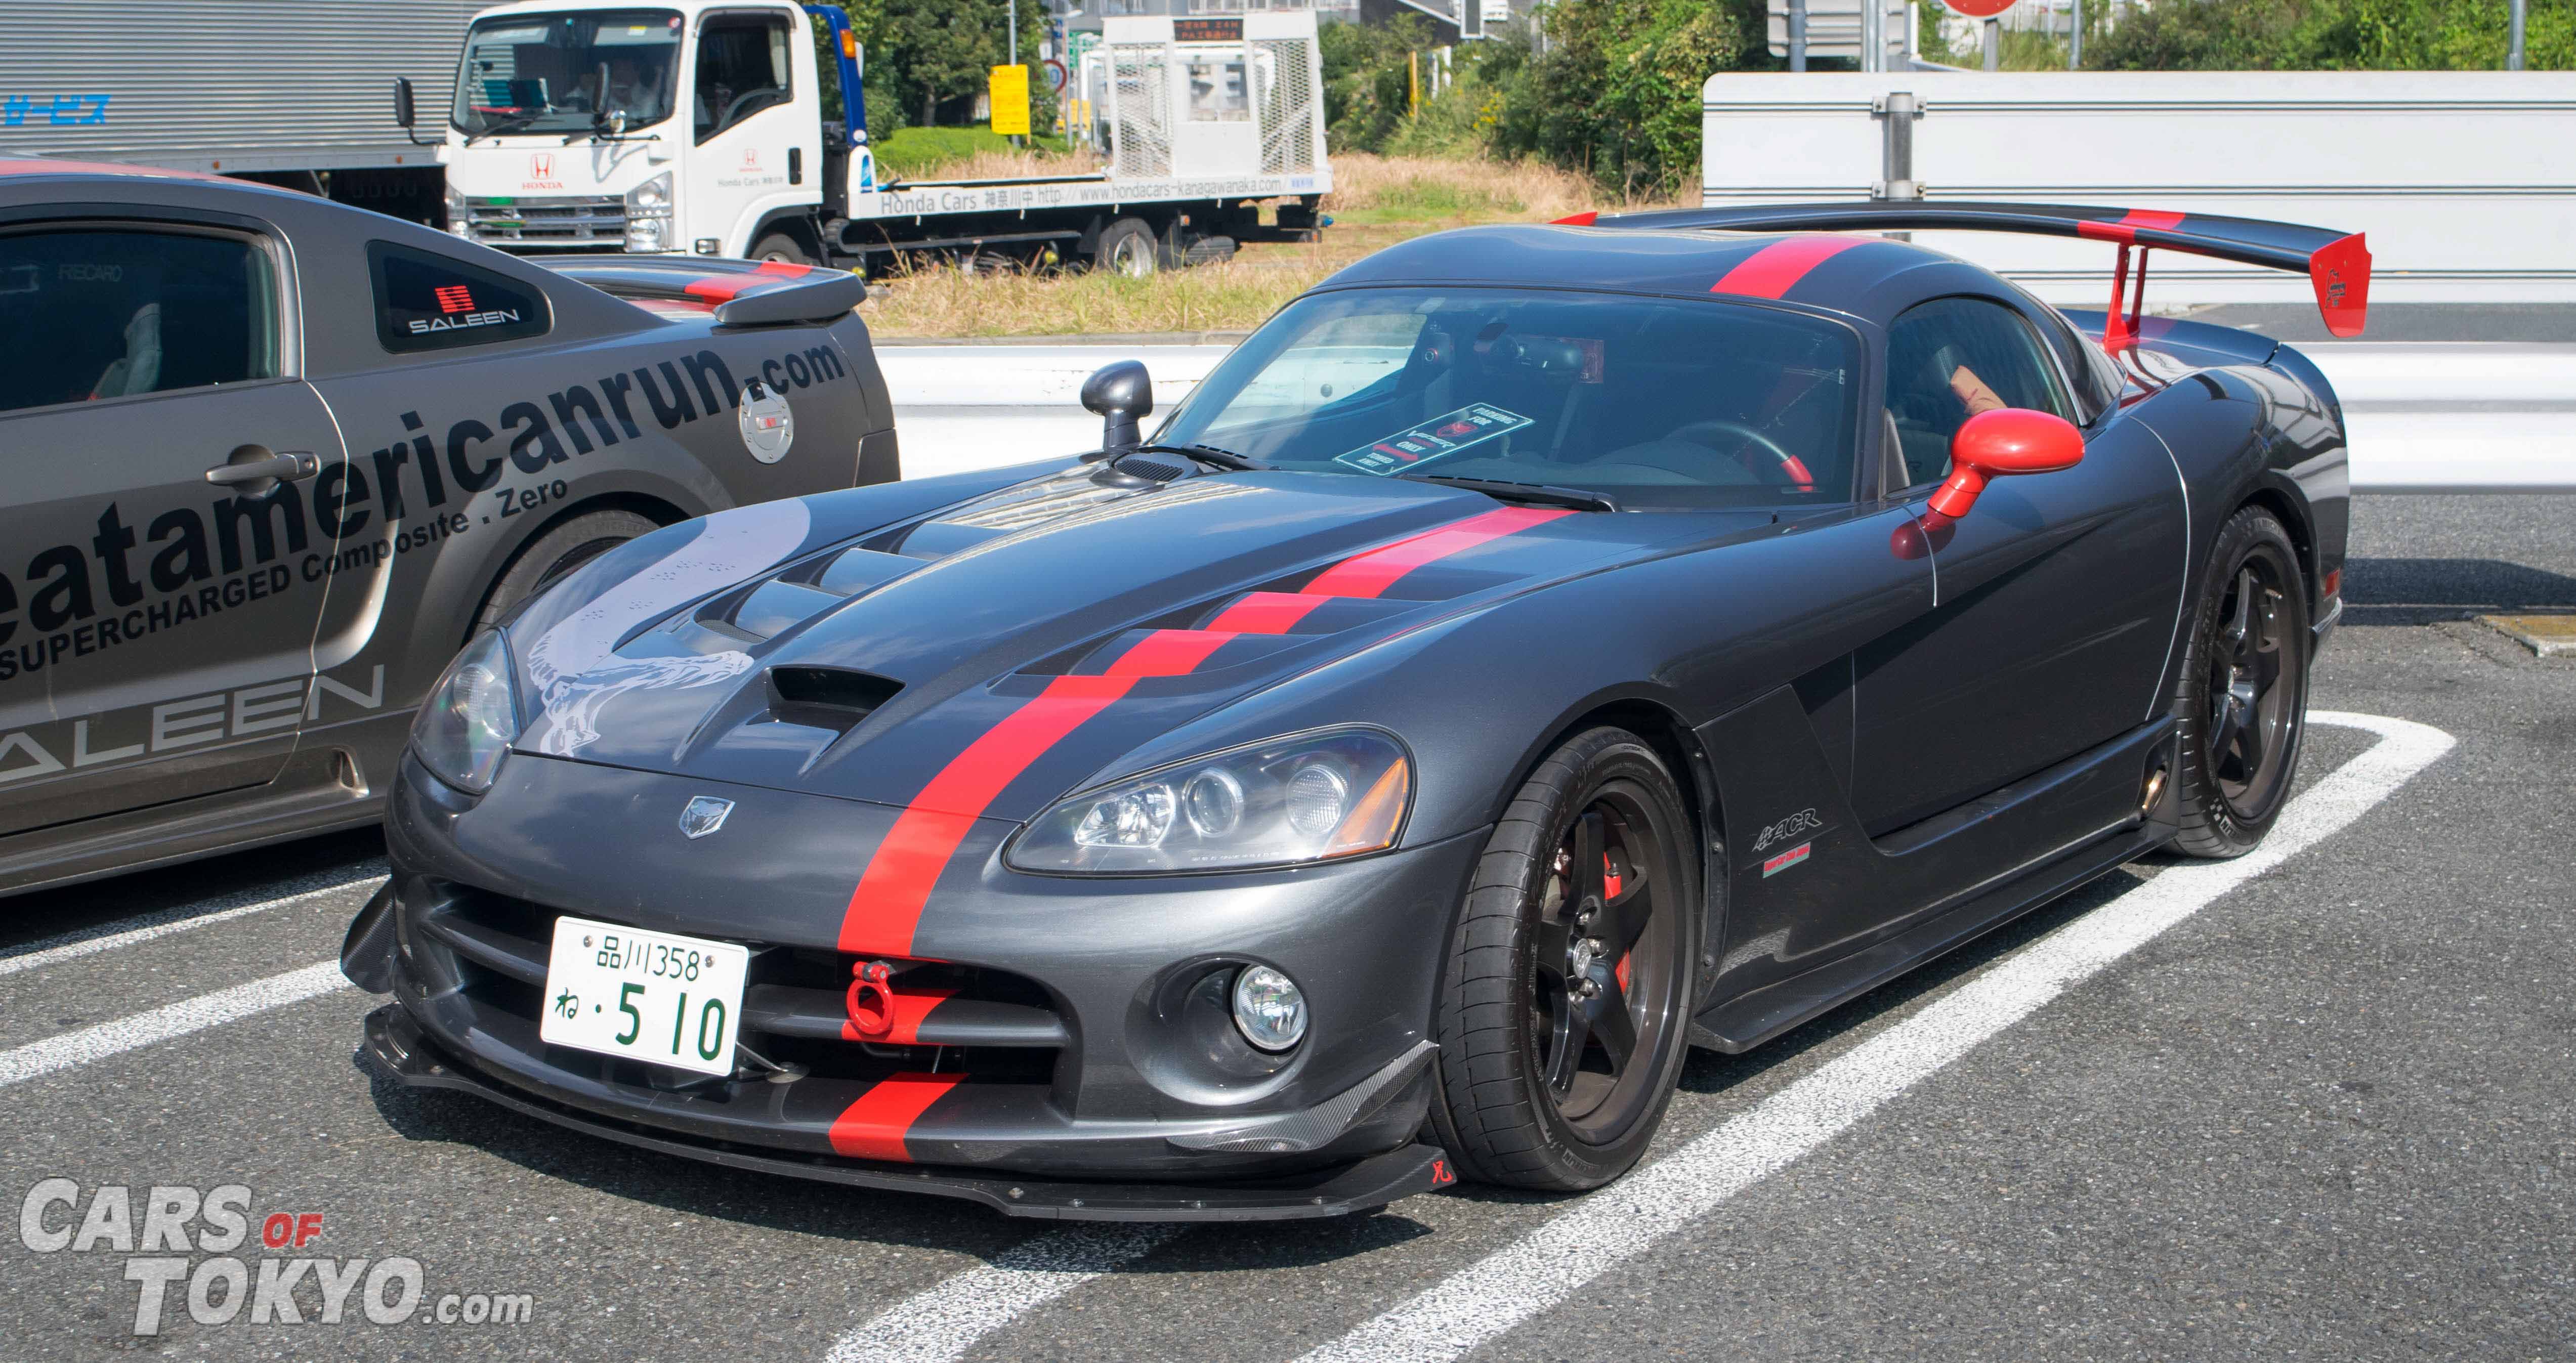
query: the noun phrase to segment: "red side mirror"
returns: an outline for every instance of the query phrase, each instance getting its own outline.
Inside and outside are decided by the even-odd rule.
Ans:
[[[2061,471],[2079,464],[2085,450],[2080,430],[2062,418],[2036,410],[2001,408],[1971,416],[1954,435],[1951,444],[1952,474],[1930,497],[1930,511],[1954,520],[1965,517],[1992,477]]]

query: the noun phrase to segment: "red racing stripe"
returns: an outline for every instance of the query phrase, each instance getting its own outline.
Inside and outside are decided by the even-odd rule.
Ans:
[[[833,1120],[827,1139],[836,1153],[848,1158],[912,1163],[904,1139],[913,1125],[932,1103],[962,1082],[963,1074],[900,1073],[876,1083]]]
[[[1733,267],[1712,287],[1710,292],[1779,299],[1818,265],[1845,250],[1864,244],[1870,238],[1830,235],[1807,235],[1786,238],[1762,248]]]
[[[1251,592],[1238,599],[1208,624],[1209,629],[1248,634],[1279,635],[1288,633],[1314,609],[1329,598],[1323,595],[1299,593]]]
[[[762,285],[784,278],[798,278],[810,272],[813,267],[777,261],[764,261],[753,271],[734,274],[707,276],[685,285],[684,292],[712,303],[729,301],[756,285]]]
[[[1061,676],[981,736],[934,776],[899,817],[871,858],[849,900],[838,936],[839,950],[858,955],[909,957],[922,911],[936,882],[971,829],[1004,788],[1073,730],[1127,694],[1139,678],[1186,675],[1239,633],[1279,633],[1295,619],[1275,599],[1287,594],[1254,592],[1219,617],[1246,611],[1245,629],[1155,630],[1132,645],[1101,675]],[[1300,595],[1320,600],[1333,596],[1374,597],[1415,568],[1501,537],[1575,513],[1570,509],[1509,507],[1475,516],[1350,558],[1320,574]],[[1283,620],[1282,630],[1250,628],[1269,620]]]
[[[2078,235],[2085,238],[2110,241],[2122,244],[2134,244],[2137,229],[2172,230],[2181,224],[2186,215],[2176,212],[2149,210],[2132,210],[2115,222],[2082,221],[2077,224]]]
[[[1302,589],[1302,595],[1375,598],[1412,570],[1482,544],[1575,513],[1572,509],[1506,507],[1436,529],[1353,557],[1324,571]]]

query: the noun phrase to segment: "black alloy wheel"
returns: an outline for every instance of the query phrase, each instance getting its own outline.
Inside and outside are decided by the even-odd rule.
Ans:
[[[1650,745],[1626,731],[1601,727],[1576,736],[1541,764],[1495,828],[1455,931],[1435,1027],[1441,1047],[1431,1125],[1466,1174],[1486,1181],[1556,1192],[1598,1187],[1633,1166],[1661,1122],[1685,1055],[1700,913],[1691,827],[1672,777]]]
[[[2212,556],[2175,705],[2181,745],[2181,848],[2194,855],[2221,859],[2241,855],[2258,845],[2288,799],[2304,737],[2311,644],[2307,592],[2295,546],[2277,519],[2260,508],[2247,508],[2222,528]]]

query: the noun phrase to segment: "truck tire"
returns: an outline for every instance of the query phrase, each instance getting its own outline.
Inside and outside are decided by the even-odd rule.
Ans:
[[[761,236],[751,249],[750,258],[755,260],[780,262],[803,265],[811,265],[816,263],[810,252],[792,235],[782,232],[771,232]]]
[[[589,559],[659,528],[655,522],[637,513],[621,510],[598,510],[574,516],[543,532],[514,557],[488,592],[472,632],[492,627],[524,600]]]
[[[1161,262],[1161,243],[1152,229],[1141,219],[1126,216],[1113,222],[1101,232],[1093,254],[1094,268],[1140,279],[1156,274]]]

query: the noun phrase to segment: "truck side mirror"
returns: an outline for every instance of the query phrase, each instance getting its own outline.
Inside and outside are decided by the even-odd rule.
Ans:
[[[415,97],[412,85],[408,78],[397,77],[394,83],[394,120],[397,126],[408,130],[416,125]]]
[[[1103,454],[1113,459],[1140,444],[1139,419],[1153,410],[1150,376],[1142,363],[1130,359],[1105,365],[1087,378],[1079,395],[1084,408],[1104,417]]]

